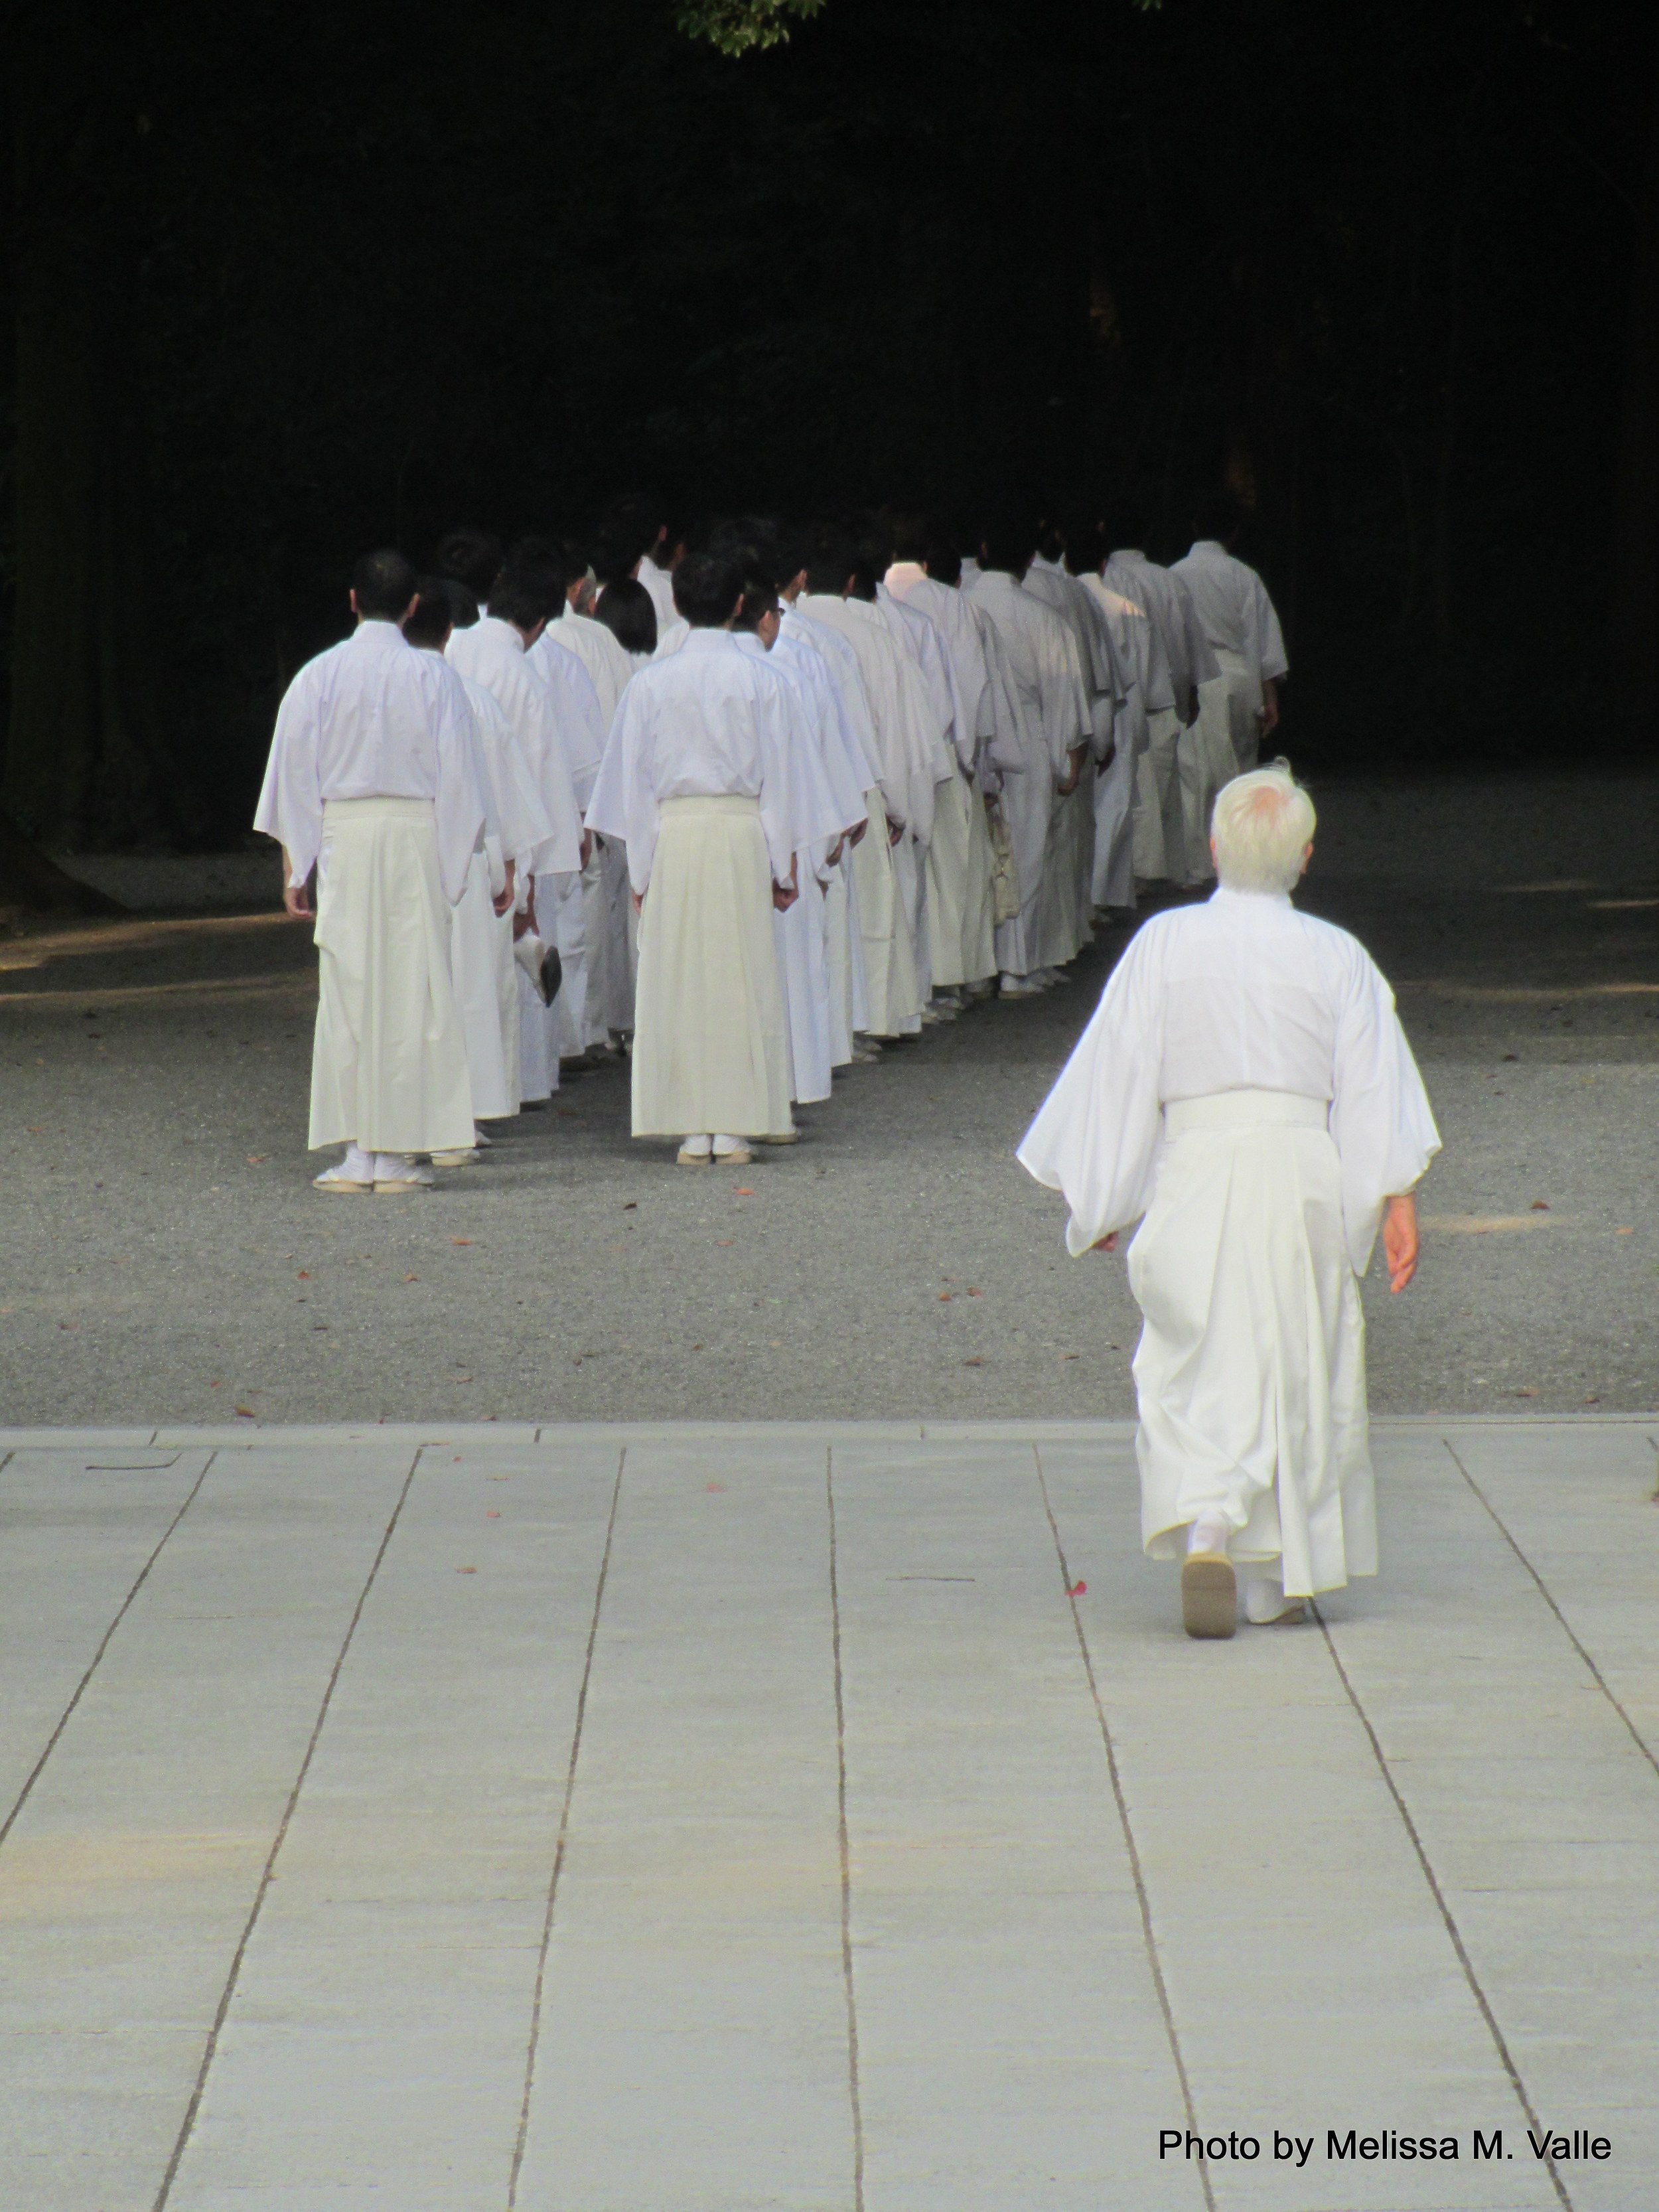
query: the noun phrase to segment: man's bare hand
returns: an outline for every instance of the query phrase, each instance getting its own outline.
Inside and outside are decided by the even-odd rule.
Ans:
[[[1419,1247],[1419,1231],[1414,1198],[1409,1194],[1389,1198],[1382,1229],[1384,1251],[1389,1270],[1391,1294],[1400,1293],[1411,1283],[1417,1271]]]
[[[1091,1247],[1091,1250],[1109,1253],[1115,1253],[1118,1246],[1119,1231],[1112,1231]]]
[[[313,918],[313,910],[310,901],[307,884],[285,885],[283,895],[283,902],[286,913],[292,918],[304,920]]]
[[[795,903],[799,896],[798,887],[793,883],[781,885],[775,882],[772,888],[772,900],[775,909],[781,913],[787,911]]]
[[[1269,736],[1276,730],[1279,720],[1276,683],[1271,679],[1264,679],[1262,684],[1263,705],[1257,717],[1261,733],[1264,738]]]
[[[497,918],[504,917],[514,906],[515,896],[515,862],[508,859],[505,864],[505,882],[503,890],[492,900],[492,908]]]
[[[630,890],[629,896],[633,912],[637,918],[641,914],[645,894],[634,891]]]
[[[904,826],[902,823],[889,823],[889,840],[890,847],[896,846],[903,835]]]
[[[580,867],[585,869],[588,864],[593,848],[593,832],[585,830],[582,834],[580,848]]]
[[[854,848],[862,842],[869,825],[867,820],[856,825],[848,834],[848,843]]]

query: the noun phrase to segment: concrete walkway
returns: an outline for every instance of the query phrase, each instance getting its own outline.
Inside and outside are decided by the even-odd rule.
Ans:
[[[1279,2212],[1638,2211],[1659,2203],[1659,1730],[1654,1423],[1380,1423],[1385,1573],[1328,1603],[1322,1624],[1195,1646],[1177,1633],[1171,1577],[1138,1557],[1131,1431],[1117,1424],[0,1431],[0,2206],[52,2212],[1139,2212],[1163,2206]],[[1160,2131],[1210,2138],[1207,2162],[1159,2154]],[[1454,2140],[1457,2162],[1401,2155],[1399,2137]],[[1585,2154],[1535,2158],[1528,2130]]]

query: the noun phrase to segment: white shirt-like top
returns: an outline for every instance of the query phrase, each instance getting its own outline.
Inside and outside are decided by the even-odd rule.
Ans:
[[[640,560],[636,579],[649,592],[655,608],[659,639],[668,626],[681,619],[674,603],[672,571],[659,568],[648,554]]]
[[[531,872],[535,854],[548,843],[552,833],[540,799],[527,778],[504,712],[491,691],[470,678],[460,678],[472,709],[479,750],[489,787],[486,795],[487,813],[492,799],[500,860],[512,860],[517,869]],[[496,875],[492,855],[492,886],[499,895],[505,877]],[[487,822],[485,841],[488,850],[492,830]]]
[[[932,842],[936,735],[930,726],[925,692],[918,668],[901,646],[878,608],[862,600],[826,593],[804,593],[797,605],[807,617],[836,632],[852,648],[858,659],[874,739],[872,763],[876,770],[883,805],[890,823],[902,825],[920,846]]]
[[[1281,631],[1274,607],[1260,575],[1216,541],[1197,541],[1182,559],[1172,564],[1171,573],[1186,586],[1211,648],[1230,653],[1243,659],[1258,682],[1280,678],[1289,672]]]
[[[842,826],[838,835],[868,820],[865,793],[874,780],[867,775],[862,753],[848,723],[839,692],[824,655],[799,617],[786,617],[769,653],[769,663],[792,681],[800,691],[804,712]]]
[[[954,670],[941,629],[921,607],[894,594],[884,585],[878,585],[875,605],[921,678],[923,690],[915,702],[932,737],[933,779],[935,784],[952,781],[956,773],[956,732],[967,718],[957,690]]]
[[[1006,570],[982,569],[972,585],[973,603],[987,613],[998,630],[1018,714],[1025,773],[1036,772],[1045,755],[1056,783],[1069,774],[1069,752],[1091,740],[1092,714],[1078,644],[1072,628],[1040,596],[1027,591]]]
[[[723,629],[692,629],[678,653],[639,670],[624,693],[610,735],[586,817],[590,829],[625,842],[633,889],[642,895],[649,884],[663,801],[678,798],[741,796],[757,799],[775,882],[787,883],[796,846],[837,833],[832,822],[807,820],[798,795],[795,762],[799,726],[785,677],[769,669],[758,640],[741,641]]]
[[[575,612],[568,601],[556,623],[550,626],[558,644],[574,653],[584,666],[596,693],[603,726],[607,732],[619,699],[633,672],[630,658],[605,623]]]
[[[447,651],[452,667],[492,693],[505,716],[526,777],[537,794],[551,834],[536,850],[530,865],[533,875],[569,873],[580,869],[580,811],[572,778],[569,756],[574,749],[567,741],[553,685],[530,663],[520,632],[507,621],[485,614],[473,626],[453,631]]]
[[[441,881],[452,903],[461,896],[471,858],[483,836],[485,810],[477,782],[474,734],[465,693],[439,656],[410,647],[396,622],[368,618],[346,640],[307,663],[294,678],[281,703],[253,827],[278,840],[289,854],[293,883],[304,883],[319,858],[326,802],[377,798],[425,799],[434,805]]]
[[[1364,1273],[1386,1198],[1411,1190],[1441,1146],[1429,1103],[1387,982],[1358,940],[1337,927],[1297,912],[1288,896],[1220,888],[1205,903],[1171,909],[1148,921],[1133,938],[1107,984],[1097,1009],[1018,1149],[1018,1159],[1038,1181],[1063,1193],[1071,1212],[1066,1242],[1074,1255],[1141,1217],[1151,1202],[1163,1141],[1163,1108],[1169,1103],[1243,1089],[1272,1090],[1329,1103],[1329,1127],[1340,1156],[1345,1231],[1355,1273]]]
[[[972,775],[980,743],[994,733],[994,712],[979,627],[960,591],[933,580],[921,563],[904,562],[893,563],[886,572],[883,586],[893,598],[921,611],[938,625],[950,659],[959,712],[953,733],[957,753],[963,772]]]
[[[1146,611],[1114,587],[1104,576],[1089,571],[1077,580],[1100,608],[1109,626],[1121,673],[1143,714],[1150,714],[1174,708],[1176,696],[1161,635]]]
[[[852,757],[852,765],[861,791],[866,794],[878,787],[877,741],[864,680],[855,651],[840,632],[802,612],[799,599],[784,607],[779,640],[800,637],[822,656],[835,690],[844,732]]]
[[[1103,572],[1103,584],[1143,610],[1158,630],[1168,664],[1176,709],[1185,720],[1195,687],[1218,675],[1219,672],[1188,588],[1173,570],[1152,562],[1138,549],[1115,549]]]
[[[550,624],[526,656],[531,669],[546,685],[553,700],[556,720],[564,748],[578,808],[585,807],[591,793],[611,719],[602,712],[599,696],[580,655],[568,642],[562,631]]]

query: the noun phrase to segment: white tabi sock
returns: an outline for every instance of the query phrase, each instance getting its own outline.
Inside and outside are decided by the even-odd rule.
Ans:
[[[1188,1548],[1188,1554],[1198,1553],[1226,1553],[1231,1533],[1231,1527],[1224,1516],[1218,1512],[1207,1511],[1199,1515],[1190,1525]]]

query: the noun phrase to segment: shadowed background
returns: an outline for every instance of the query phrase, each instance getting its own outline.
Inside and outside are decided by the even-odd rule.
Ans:
[[[732,58],[680,28],[671,0],[500,0],[374,9],[249,0],[234,9],[26,0],[9,53],[16,197],[7,298],[15,340],[1,569],[11,679],[0,801],[25,835],[52,847],[222,842],[244,834],[279,690],[301,661],[343,632],[345,569],[364,544],[395,538],[419,556],[447,524],[581,527],[609,493],[647,482],[686,520],[716,507],[923,500],[957,511],[1009,484],[1066,505],[1132,477],[1152,499],[1156,554],[1184,550],[1194,494],[1225,477],[1255,507],[1249,545],[1285,617],[1291,657],[1285,742],[1308,766],[1572,760],[1647,744],[1659,652],[1659,278],[1651,204],[1656,56],[1650,9],[1610,0],[1330,5],[1330,0],[833,0],[781,46]]]

